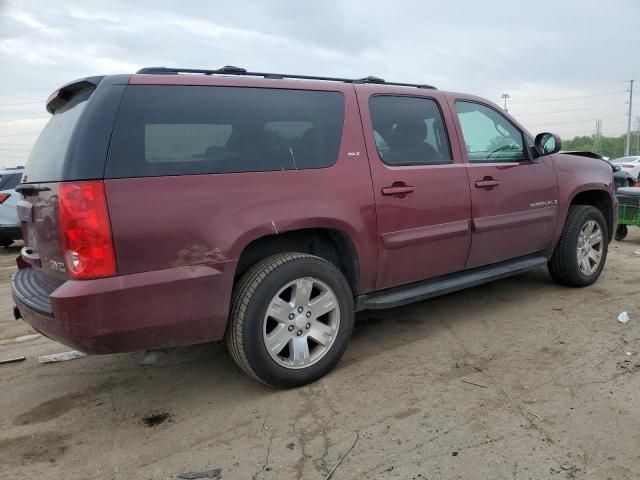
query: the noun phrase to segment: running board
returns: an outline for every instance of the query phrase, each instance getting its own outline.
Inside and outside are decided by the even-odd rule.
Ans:
[[[535,256],[528,256],[484,267],[477,268],[429,280],[358,296],[355,310],[392,308],[442,295],[519,274],[527,271],[545,266],[549,258],[542,253]]]

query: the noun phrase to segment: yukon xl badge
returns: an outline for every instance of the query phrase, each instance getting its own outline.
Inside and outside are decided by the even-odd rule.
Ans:
[[[537,208],[551,206],[557,205],[558,201],[556,200],[549,200],[547,201],[542,201],[530,203],[530,208]]]

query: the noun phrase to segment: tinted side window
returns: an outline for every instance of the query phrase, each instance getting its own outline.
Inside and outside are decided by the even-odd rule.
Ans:
[[[510,162],[528,160],[522,133],[503,116],[494,110],[483,105],[471,102],[457,101],[455,104],[470,162]]]
[[[439,164],[452,162],[448,139],[446,133],[441,113],[435,101],[431,99],[414,97],[381,95],[371,97],[369,104],[371,117],[378,154],[384,163],[391,165]]]
[[[338,92],[226,87],[178,86],[151,86],[131,85],[126,90],[115,127],[109,152],[105,177],[112,178],[232,172],[287,170],[330,167],[337,161],[340,145],[344,115],[344,96]]]

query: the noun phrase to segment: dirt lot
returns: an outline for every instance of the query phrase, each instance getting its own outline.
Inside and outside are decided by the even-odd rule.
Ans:
[[[640,245],[638,229],[625,241],[612,244],[605,274],[595,286],[577,291],[553,285],[544,270],[407,307],[359,314],[352,343],[340,365],[328,377],[310,386],[290,391],[272,390],[253,382],[237,369],[221,344],[193,347],[165,355],[156,368],[139,367],[140,354],[88,357],[51,365],[38,364],[39,355],[69,350],[41,336],[16,344],[11,339],[33,333],[25,323],[11,320],[10,282],[16,248],[0,253],[0,359],[25,354],[26,362],[0,366],[0,479],[171,479],[187,472],[221,469],[222,479],[324,479],[342,459],[332,478],[467,479],[545,479],[549,478],[640,479],[640,256],[633,254]],[[620,310],[628,310],[632,320],[625,325],[615,321]]]

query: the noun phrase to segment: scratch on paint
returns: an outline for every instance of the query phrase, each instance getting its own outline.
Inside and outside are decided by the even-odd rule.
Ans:
[[[271,220],[273,221],[271,223],[275,234],[278,234],[278,231],[276,226],[275,221]]]
[[[174,263],[175,266],[181,266],[204,265],[220,263],[225,261],[228,259],[219,248],[209,249],[203,245],[193,245],[183,249],[177,253],[177,257]]]

